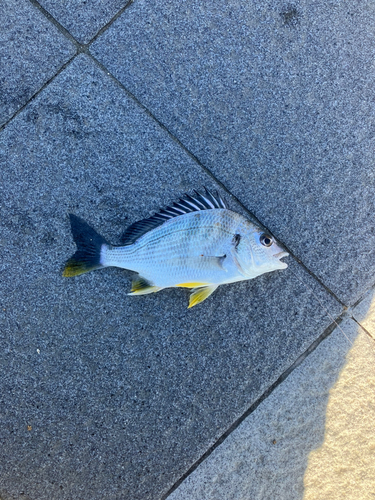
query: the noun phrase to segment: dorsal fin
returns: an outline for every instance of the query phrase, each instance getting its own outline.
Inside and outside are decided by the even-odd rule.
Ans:
[[[205,194],[201,194],[194,190],[195,194],[193,197],[187,194],[177,202],[173,203],[173,205],[160,210],[159,212],[148,218],[134,223],[128,227],[121,237],[121,243],[125,245],[131,245],[143,235],[161,225],[172,218],[192,212],[196,211],[212,209],[223,209],[227,208],[224,201],[216,191],[215,196],[205,187]]]

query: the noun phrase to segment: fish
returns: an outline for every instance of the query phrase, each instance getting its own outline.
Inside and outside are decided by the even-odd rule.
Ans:
[[[63,277],[74,277],[90,271],[107,267],[118,267],[139,273],[133,278],[130,295],[143,295],[157,292],[166,288],[178,287],[191,289],[188,309],[204,301],[221,285],[252,279],[265,273],[287,268],[287,264],[280,259],[289,255],[275,240],[270,234],[243,216],[229,209],[226,203],[218,193],[213,194],[206,187],[203,195],[195,190],[193,195],[185,194],[176,202],[147,218],[134,223],[125,230],[121,240],[123,244],[118,246],[111,245],[82,219],[74,214],[70,214],[71,231],[78,250],[66,263],[63,273]]]

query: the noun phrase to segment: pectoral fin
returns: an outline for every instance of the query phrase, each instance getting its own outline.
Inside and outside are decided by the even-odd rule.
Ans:
[[[188,308],[190,308],[202,302],[206,299],[215,291],[218,286],[219,285],[210,285],[212,286],[207,286],[193,289],[189,299],[189,304]]]
[[[133,279],[132,284],[131,292],[127,294],[130,295],[142,295],[156,292],[160,290],[161,290],[161,288],[153,285],[148,281],[144,278],[139,276],[138,278]]]

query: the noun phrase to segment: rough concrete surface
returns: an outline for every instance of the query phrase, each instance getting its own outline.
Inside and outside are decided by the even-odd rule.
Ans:
[[[169,500],[302,500],[371,500],[375,493],[375,468],[374,464],[375,436],[373,429],[375,414],[375,344],[353,320],[347,320],[325,340],[318,347],[248,418],[169,496]]]
[[[220,288],[203,306],[187,310],[188,291],[171,290],[143,297],[128,297],[130,275],[118,269],[102,270],[73,279],[63,279],[60,273],[64,262],[74,251],[67,215],[69,211],[81,216],[114,244],[125,226],[177,198],[182,192],[205,185],[214,189],[213,181],[133,100],[86,56],[80,56],[4,129],[0,149],[1,229],[2,260],[1,265],[1,367],[2,373],[0,462],[2,466],[0,494],[21,495],[22,491],[33,499],[158,499],[331,323],[321,303],[334,317],[341,313],[341,306],[289,257],[290,268],[246,283]]]
[[[40,0],[39,3],[57,20],[81,43],[88,43],[97,33],[106,24],[127,4],[129,0],[63,0]]]
[[[359,334],[347,355],[345,365],[330,393],[326,414],[324,443],[310,454],[304,480],[305,489],[304,500],[373,500],[375,496],[375,434],[374,430],[375,414],[375,341],[359,328]],[[375,318],[372,310],[373,322]]]
[[[19,0],[15,3],[11,0],[3,0],[1,4],[0,27],[0,127],[20,108],[55,74],[58,69],[74,55],[75,47],[34,7],[26,0]]]
[[[335,381],[345,348],[335,332],[302,366],[308,366],[309,381],[301,367],[284,382],[282,377],[333,329],[334,321],[344,310],[343,302],[352,307],[347,313],[371,333],[373,321],[365,311],[373,308],[366,293],[374,281],[374,171],[373,167],[374,27],[375,10],[370,2],[224,2],[135,0],[109,27],[107,23],[126,5],[121,1],[40,2],[56,21],[35,1],[4,2],[0,24],[0,117],[4,125],[0,131],[0,500],[160,500],[220,438],[262,400],[252,417],[259,425],[253,491],[268,493],[265,476],[274,477],[281,493],[302,494],[303,469],[313,464],[309,478],[319,477],[319,460],[308,452],[323,442],[324,412],[328,389]],[[203,304],[187,310],[189,290],[173,289],[142,297],[129,297],[131,274],[120,269],[105,269],[67,280],[60,275],[65,261],[74,251],[67,213],[80,215],[114,245],[126,226],[201,186],[220,190],[232,209],[250,216],[249,208],[296,255],[287,258],[288,268],[250,281],[221,287]],[[240,482],[232,488],[229,475],[222,475],[227,495],[246,490],[247,440],[238,443],[243,453],[232,476]],[[90,48],[77,46],[77,57],[67,30],[84,44],[100,33]],[[332,348],[331,360],[316,355]],[[354,335],[352,320],[346,326],[349,338]],[[261,408],[268,408],[263,420],[256,417]],[[368,485],[367,468],[358,476]],[[352,436],[362,435],[357,426]],[[306,433],[304,448],[300,433]]]
[[[187,0],[181,1],[177,10],[175,1],[138,0],[91,47],[92,52],[171,131],[268,227],[346,304],[353,304],[374,281],[375,269],[375,206],[374,131],[375,113],[373,104],[375,97],[375,10],[373,1],[286,2],[282,0],[259,2],[230,0],[226,2]]]

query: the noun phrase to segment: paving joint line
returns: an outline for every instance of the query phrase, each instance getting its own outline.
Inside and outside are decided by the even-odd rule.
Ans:
[[[60,73],[64,71],[69,64],[73,61],[78,54],[83,52],[88,54],[88,46],[79,43],[75,39],[44,7],[40,5],[37,0],[29,0],[29,2],[45,16],[51,23],[55,25],[60,32],[74,45],[76,49],[76,53],[58,69],[56,73],[43,84],[21,107],[12,114],[10,118],[3,123],[0,127],[0,132],[4,130],[7,125],[48,86]]]
[[[43,14],[60,32],[74,44],[77,50],[77,53],[81,51],[82,49],[83,44],[81,44],[71,35],[69,31],[50,14],[37,0],[29,0],[29,2]]]
[[[60,73],[64,71],[67,66],[73,61],[78,54],[78,52],[72,56],[67,62],[63,64],[55,74],[48,80],[30,97],[28,101],[24,104],[16,111],[12,115],[9,119],[0,126],[0,132],[2,132],[9,123],[21,112],[50,84]]]
[[[87,44],[82,44],[75,39],[64,26],[60,23],[36,0],[29,0],[31,4],[39,10],[67,39],[73,43],[76,48],[76,53],[65,63],[59,69],[43,86],[0,127],[1,131],[32,101],[72,62],[79,53],[84,53],[90,57],[98,67],[120,86],[127,95],[140,106],[143,111],[159,125],[169,136],[175,142],[187,153],[189,157],[213,179],[231,198],[235,200],[256,223],[270,232],[268,228],[249,210],[242,203],[208,168],[201,163],[197,156],[190,151],[163,123],[158,120],[148,108],[144,105],[101,63],[90,53],[89,46],[115,22],[121,15],[135,0],[129,0],[125,6],[117,12],[113,18],[101,28]],[[271,394],[319,345],[323,341],[331,334],[347,315],[347,307],[313,272],[278,239],[298,264],[324,288],[339,303],[345,308],[342,314],[333,321],[324,331],[280,376],[221,436],[180,478],[160,500],[166,500],[195,469],[219,446],[223,443],[230,434]],[[352,316],[353,321],[359,325],[375,343],[375,340],[367,330]],[[363,300],[359,298],[358,303]]]
[[[103,32],[107,30],[118,17],[132,4],[134,0],[129,0],[123,8],[119,10],[115,16],[104,26],[99,30],[89,43],[85,44],[80,43],[36,0],[29,0],[45,17],[57,27],[62,34],[66,37],[75,45],[77,52],[68,62],[64,64],[56,74],[38,90],[27,103],[23,106],[4,124],[0,127],[0,131],[32,100],[60,73],[64,70],[67,66],[79,53],[83,53],[90,57],[97,66],[108,76],[154,121],[158,124],[161,129],[165,131],[172,140],[208,175],[234,200],[238,203],[253,221],[272,234],[270,230],[215,176],[208,167],[201,163],[197,156],[188,149],[152,112],[131,92],[99,61],[90,52],[89,47]],[[341,301],[332,290],[331,290],[303,263],[301,259],[296,256],[281,239],[276,238],[284,247],[295,261],[330,295],[347,311],[348,306]]]
[[[112,25],[122,14],[135,0],[129,0],[105,25],[101,27],[89,42],[85,44],[78,42],[64,26],[48,11],[36,0],[29,0],[31,4],[35,7],[53,24],[58,28],[60,32],[66,36],[77,48],[78,52],[82,52],[86,53],[88,46],[92,43]]]
[[[351,319],[369,336],[369,337],[375,344],[375,339],[372,335],[353,315],[352,314]]]
[[[230,435],[234,431],[238,428],[245,419],[252,414],[265,399],[269,397],[278,386],[287,379],[287,378],[319,345],[323,341],[333,332],[342,321],[348,317],[347,311],[343,311],[324,331],[290,366],[290,367],[285,370],[275,382],[268,387],[265,391],[221,436],[176,482],[161,498],[160,500],[166,500],[200,465],[203,462],[212,454],[214,450],[220,446]]]
[[[130,91],[99,61],[88,51],[87,53],[91,58],[100,68],[108,76],[112,79],[125,91],[127,95],[139,105],[147,115],[151,118],[168,134],[170,138],[182,148],[194,162],[210,176],[221,188],[224,191],[237,203],[241,206],[251,219],[272,235],[273,233],[248,209],[243,204],[206,166],[201,163],[197,156],[188,149],[163,123]],[[296,255],[285,245],[281,239],[276,238],[288,252],[293,259],[312,277],[321,285],[324,290],[328,293],[343,307],[347,308],[348,306],[339,299],[334,292],[327,287]]]
[[[97,34],[93,37],[89,43],[85,44],[78,42],[64,26],[52,16],[50,12],[45,9],[37,0],[29,0],[29,2],[45,16],[76,48],[76,53],[65,63],[60,67],[58,71],[39,88],[31,97],[0,126],[0,132],[4,130],[9,123],[29,104],[53,81],[55,77],[59,75],[74,59],[78,54],[83,53],[90,56],[89,49],[89,45],[94,41],[111,26],[111,25],[135,0],[129,0],[123,8],[119,10],[111,20],[97,32]]]
[[[366,294],[371,290],[373,290],[375,293],[375,283],[374,283],[366,289],[365,290],[357,301],[353,303],[350,307],[353,309],[362,302],[365,297]]]
[[[99,67],[104,72],[114,80],[132,100],[136,102],[147,114],[151,118],[168,134],[170,138],[180,146],[196,164],[200,166],[226,193],[240,205],[253,221],[272,234],[272,232],[249,210],[242,203],[207,167],[202,164],[196,155],[191,152],[166,126],[154,116],[152,112],[144,105],[101,63],[90,53],[89,48],[92,43],[113,24],[113,23],[135,0],[129,0],[123,8],[119,10],[113,18],[104,26],[99,30],[89,43],[85,44],[80,43],[36,0],[29,0],[45,17],[57,27],[62,34],[66,37],[75,45],[77,52],[76,54],[83,53],[89,56]],[[342,306],[346,308],[348,307],[337,297],[335,293],[331,290],[285,245],[281,239],[276,238],[285,248],[293,259],[312,277]],[[21,108],[4,124],[0,127],[0,131],[41,91],[53,80],[51,79]],[[57,76],[69,64],[65,64],[55,76]],[[68,63],[73,60],[74,56]]]
[[[122,14],[135,0],[128,0],[128,1],[125,6],[121,9],[112,17],[108,23],[107,23],[101,28],[99,30],[96,34],[90,41],[88,44],[89,45],[92,43],[108,29]]]

